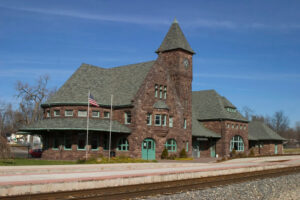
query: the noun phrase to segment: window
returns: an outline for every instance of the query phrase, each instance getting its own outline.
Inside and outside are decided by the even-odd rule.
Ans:
[[[168,142],[165,143],[165,147],[168,151],[169,152],[176,152],[177,150],[177,145],[175,140],[174,139],[170,139],[166,141]]]
[[[116,148],[120,151],[128,151],[129,150],[129,146],[128,141],[126,138],[121,138],[120,140],[119,138],[118,144],[118,148]]]
[[[162,115],[162,126],[166,126],[167,120],[167,115]]]
[[[61,145],[60,140],[58,135],[56,135],[55,137],[54,135],[52,147],[54,150],[58,150],[60,146]]]
[[[103,148],[104,150],[108,150],[109,148],[109,138],[108,134],[104,134],[103,143]]]
[[[186,143],[186,152],[188,152],[188,145],[189,145],[187,141]]]
[[[184,126],[183,126],[185,130],[187,127],[187,121],[188,120],[184,119]]]
[[[60,110],[54,110],[54,116],[56,117],[60,116]]]
[[[92,117],[99,118],[100,116],[100,112],[98,111],[92,111]]]
[[[161,100],[162,96],[162,91],[163,93],[162,89],[163,91],[163,87],[164,86],[160,85],[160,89],[159,93],[160,91],[159,96],[161,97],[159,97]]]
[[[95,134],[91,134],[89,138],[89,142],[91,146],[91,150],[98,150],[99,142],[99,135],[98,135],[94,133]]]
[[[72,148],[72,135],[70,134],[65,134],[64,137],[64,150],[71,150]]]
[[[167,86],[164,86],[164,99],[168,98],[167,97]]]
[[[65,110],[65,116],[73,116],[73,110]]]
[[[173,127],[173,117],[169,117],[169,127]]]
[[[110,112],[104,112],[104,118],[110,118]]]
[[[234,124],[232,124],[232,129],[234,129]]]
[[[235,128],[238,129],[238,125],[235,125]]]
[[[50,110],[48,110],[46,114],[46,117],[49,118],[50,116]]]
[[[146,121],[147,125],[152,125],[152,115],[153,114],[149,113],[147,115],[147,120]]]
[[[159,85],[155,84],[155,98],[159,97],[158,96],[158,86]]]
[[[78,134],[78,138],[77,142],[78,140],[77,145],[78,145],[77,148],[79,150],[85,150],[86,142],[86,134],[84,133],[80,133]]]
[[[230,124],[227,124],[227,128],[230,128]]]
[[[246,125],[244,125],[244,130],[246,130]]]
[[[130,112],[125,112],[125,124],[131,124],[131,112],[129,111]]]
[[[79,110],[78,113],[78,117],[87,117],[87,111],[85,110]]]
[[[236,113],[236,109],[234,108],[227,107],[226,109],[227,111],[232,113]]]
[[[155,126],[161,126],[161,115],[155,115]]]
[[[244,143],[242,137],[238,135],[237,135],[233,137],[230,142],[230,150],[231,152],[234,148],[237,151],[244,151]]]
[[[240,127],[240,130],[244,129],[243,128],[241,124],[239,127]]]

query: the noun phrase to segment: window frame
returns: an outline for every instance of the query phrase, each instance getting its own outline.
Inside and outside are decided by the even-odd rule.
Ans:
[[[155,123],[154,122],[155,126],[161,126],[162,124],[162,119],[161,121],[162,115],[160,114],[155,114]],[[157,117],[159,117],[159,118],[158,121],[159,119],[159,124],[156,123],[157,121]]]
[[[173,126],[173,117],[169,117],[169,127],[172,128]]]
[[[100,111],[94,110],[92,110],[92,117],[95,118],[99,118],[100,116]],[[94,113],[97,113],[97,116],[94,116]]]
[[[129,143],[127,138],[123,137],[121,138],[119,138],[117,145],[117,151],[129,151]],[[126,149],[123,149],[124,148]]]
[[[245,150],[245,144],[243,139],[240,135],[236,135],[232,137],[230,141],[230,151],[231,153],[234,148],[236,143],[237,146],[237,149],[234,149],[239,152],[244,152]]]
[[[104,117],[105,119],[109,119],[110,117],[110,112],[106,111],[104,111]],[[107,116],[106,117],[106,115],[107,115]]]
[[[156,99],[158,96],[158,86],[159,85],[155,84],[155,95],[154,95]]]
[[[149,127],[150,126],[152,125],[152,113],[147,113],[147,116],[146,123]]]
[[[159,90],[159,98],[162,99],[163,97],[163,85],[160,85]]]
[[[74,111],[70,109],[66,110],[65,111],[65,117],[73,117],[74,113]],[[71,115],[67,115],[67,112],[70,111],[73,113]]]
[[[167,86],[164,86],[164,96],[163,94],[165,100],[166,98],[167,100]]]
[[[50,118],[50,110],[47,110],[46,114],[46,118]]]
[[[172,138],[168,139],[165,143],[165,147],[168,151],[169,152],[177,152],[177,143],[175,139]],[[169,148],[170,146],[170,150]]]
[[[126,111],[125,113],[124,111],[124,123],[127,124],[131,124],[132,120],[131,116],[131,112],[130,111]]]
[[[78,110],[77,116],[80,117],[87,117],[88,113],[87,114],[87,110]],[[86,115],[78,114],[80,113],[84,113],[85,111]]]
[[[59,117],[60,115],[60,110],[54,110],[54,117]],[[58,115],[57,113],[58,111]]]
[[[183,128],[186,129],[187,129],[187,120],[188,119],[184,118],[184,123]]]

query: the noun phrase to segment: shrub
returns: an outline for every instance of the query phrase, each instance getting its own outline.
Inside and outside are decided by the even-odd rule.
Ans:
[[[182,158],[187,158],[187,154],[185,150],[186,149],[182,149],[179,154],[179,157]]]
[[[249,156],[250,157],[254,157],[255,155],[253,147],[250,151]]]
[[[162,153],[161,155],[161,159],[167,159],[168,157],[168,150],[165,148]]]
[[[231,153],[231,157],[236,157],[237,155],[236,150],[234,148]]]
[[[175,160],[177,156],[175,155],[177,154],[171,154],[168,158],[168,159],[173,160]]]

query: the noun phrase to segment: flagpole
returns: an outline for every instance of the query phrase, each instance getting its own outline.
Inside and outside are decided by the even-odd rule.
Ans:
[[[85,155],[87,161],[88,155],[88,137],[89,123],[89,103],[90,89],[88,92],[88,104],[87,119],[87,128],[86,143],[86,157]]]
[[[111,147],[111,137],[112,123],[112,115],[113,117],[112,109],[113,99],[113,95],[111,95],[111,108],[110,112],[111,110],[110,115],[110,123],[109,138],[109,161],[110,159],[111,155],[110,157]]]

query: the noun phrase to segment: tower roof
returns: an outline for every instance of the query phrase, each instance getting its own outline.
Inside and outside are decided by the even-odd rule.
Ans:
[[[179,25],[177,20],[175,18],[168,32],[159,48],[156,51],[156,53],[168,51],[178,49],[182,49],[189,52],[193,54],[195,53],[190,46],[183,33]]]

